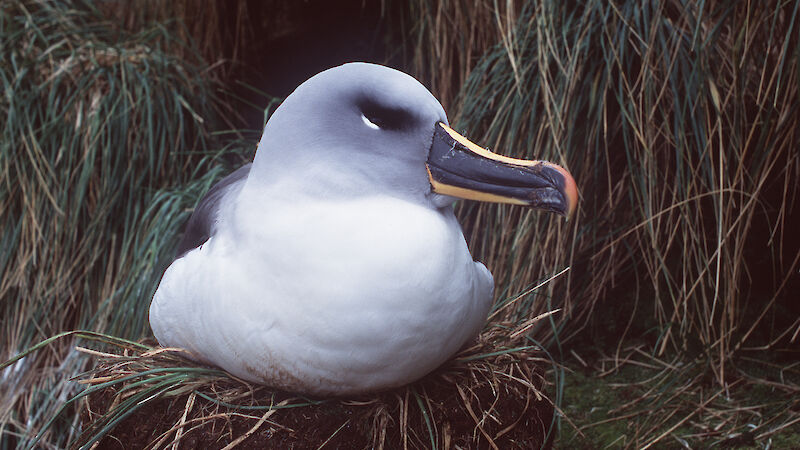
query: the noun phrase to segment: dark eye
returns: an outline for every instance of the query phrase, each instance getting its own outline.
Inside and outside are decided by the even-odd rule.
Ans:
[[[414,116],[406,110],[399,108],[386,107],[378,104],[373,101],[365,100],[358,105],[361,111],[363,120],[368,126],[385,130],[400,130],[409,128],[413,126]]]

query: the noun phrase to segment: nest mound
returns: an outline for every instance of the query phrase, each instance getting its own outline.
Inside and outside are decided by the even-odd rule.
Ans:
[[[78,447],[99,443],[99,448],[230,448],[239,445],[243,448],[538,448],[549,446],[554,415],[553,403],[541,392],[546,383],[541,368],[550,363],[536,346],[503,347],[485,330],[476,343],[421,380],[399,389],[347,398],[315,399],[250,384],[217,369],[198,366],[186,359],[175,349],[128,345],[119,352],[105,353],[82,349],[101,357],[97,366],[78,381],[89,386],[79,397],[81,402],[82,433],[72,445]]]

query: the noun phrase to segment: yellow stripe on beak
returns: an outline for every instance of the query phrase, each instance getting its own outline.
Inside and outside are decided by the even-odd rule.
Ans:
[[[435,130],[427,165],[428,173],[433,192],[466,199],[522,205],[553,211],[569,217],[573,214],[577,206],[578,194],[577,186],[571,174],[559,165],[544,161],[526,160],[499,155],[477,145],[445,124],[440,122]]]
[[[522,205],[529,205],[526,201],[480,191],[442,183],[435,180],[428,167],[427,169],[430,183],[434,192],[444,195],[471,200],[498,203],[504,203]]]

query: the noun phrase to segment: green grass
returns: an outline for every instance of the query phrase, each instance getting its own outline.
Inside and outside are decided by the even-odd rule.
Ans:
[[[589,366],[584,366],[573,358],[565,382],[569,386],[562,408],[575,426],[564,425],[557,448],[612,448],[653,446],[657,448],[794,448],[800,440],[800,417],[796,414],[799,405],[796,394],[800,371],[790,368],[783,369],[762,360],[753,360],[736,368],[736,380],[724,387],[714,386],[712,368],[703,360],[687,361],[683,355],[671,355],[668,359],[660,360],[642,352],[643,345],[626,349],[626,362],[600,356]]]
[[[462,204],[460,210],[472,252],[492,269],[500,291],[520,292],[528,280],[538,278],[563,264],[572,268],[564,281],[552,284],[511,314],[533,314],[557,307],[564,308],[550,326],[541,326],[532,333],[559,356],[601,336],[607,353],[616,356],[633,340],[646,342],[645,352],[658,358],[703,356],[710,388],[722,389],[739,377],[737,365],[742,357],[774,352],[795,345],[800,316],[787,285],[800,266],[800,250],[790,231],[797,224],[798,164],[797,144],[800,140],[799,3],[794,1],[744,2],[536,1],[487,5],[464,0],[437,7],[426,1],[415,2],[416,39],[412,51],[418,74],[435,74],[432,90],[448,92],[454,83],[464,83],[447,108],[457,130],[503,154],[552,160],[566,166],[576,178],[581,195],[576,221],[567,224],[505,206]],[[627,436],[626,447],[643,446],[671,426],[664,420],[662,429],[643,429]],[[699,389],[699,382],[675,369],[663,374],[677,384],[692,382],[691,390]],[[576,378],[566,378],[565,396],[582,389]],[[731,397],[747,404],[747,390],[733,387]],[[784,424],[796,420],[792,414],[781,416]],[[670,408],[653,411],[653,415],[669,414]],[[792,392],[793,384],[784,384],[782,389]],[[670,430],[668,440],[681,431]],[[607,364],[622,364],[618,357]]]
[[[255,438],[256,442],[308,446],[331,441],[343,427],[342,418],[352,423],[347,434],[336,441],[338,446],[360,442],[379,448],[385,444],[391,447],[402,439],[413,447],[426,446],[437,448],[450,441],[472,446],[482,443],[497,447],[516,442],[543,443],[552,428],[550,401],[538,390],[545,384],[540,372],[531,362],[547,363],[537,345],[520,346],[526,339],[509,340],[504,323],[486,327],[479,340],[430,376],[410,385],[384,392],[365,394],[350,398],[311,399],[244,382],[218,369],[200,366],[183,358],[180,352],[88,331],[62,333],[44,341],[0,365],[0,371],[21,359],[69,339],[77,340],[77,351],[96,357],[95,367],[73,376],[72,381],[85,387],[80,392],[58,402],[54,411],[47,411],[46,421],[35,433],[19,437],[19,446],[33,448],[52,442],[55,430],[71,429],[69,444],[71,448],[89,448],[95,444],[106,445],[120,439],[134,447],[159,448],[169,442],[180,443],[188,435],[189,445],[232,445],[246,439],[270,417],[270,432]],[[530,415],[521,423],[520,414],[526,410]],[[84,416],[79,427],[76,421],[78,416]],[[242,434],[234,429],[251,430]],[[260,445],[249,439],[248,445]],[[298,428],[308,431],[305,436]]]
[[[792,447],[797,439],[796,411],[760,400],[760,395],[796,393],[797,382],[774,376],[750,379],[747,357],[765,360],[795,344],[800,318],[789,288],[800,264],[800,251],[792,237],[797,220],[800,126],[800,1],[625,1],[435,2],[412,1],[399,24],[405,45],[399,48],[409,66],[442,101],[458,131],[502,154],[553,160],[571,169],[582,193],[577,216],[570,222],[508,206],[463,204],[458,209],[472,252],[495,273],[498,298],[510,298],[565,267],[572,268],[555,282],[515,302],[493,318],[507,327],[506,337],[528,319],[561,307],[559,312],[526,328],[521,345],[540,341],[557,359],[585,351],[581,345],[600,334],[604,345],[600,366],[556,380],[553,396],[595,445],[681,445],[680,440],[711,445],[720,437],[694,438],[704,424],[719,423],[708,407],[729,420],[719,429],[728,434],[744,433],[753,424],[755,446]],[[164,21],[189,3],[150,3],[129,16],[104,4],[100,12],[90,2],[8,1],[1,6],[0,113],[4,125],[0,153],[0,360],[66,330],[85,329],[136,339],[149,334],[145,315],[152,292],[195,200],[229,168],[218,154],[249,155],[256,136],[211,133],[232,126],[221,119],[235,115],[229,100],[217,97],[220,85],[201,57],[226,51],[219,38],[227,32],[217,4],[184,20]],[[65,380],[90,364],[67,340],[29,356],[0,383],[0,435],[34,435],[78,388]],[[76,416],[64,415],[42,439],[57,446],[75,437]],[[660,369],[631,368],[620,355],[631,354],[631,341],[640,347],[635,357]],[[784,369],[794,367],[796,352],[769,363]],[[247,42],[239,35],[228,57],[240,54]],[[573,442],[566,419],[560,425],[563,443]],[[604,413],[611,421],[593,427]],[[670,398],[681,387],[688,396]],[[702,408],[697,405],[728,389]],[[608,386],[608,379],[628,387]]]
[[[800,139],[798,101],[798,2],[783,1],[750,3],[712,2],[582,2],[578,4],[540,0],[528,2],[515,9],[486,15],[480,24],[468,24],[463,34],[450,34],[452,24],[429,22],[419,27],[421,36],[469,53],[480,39],[476,28],[494,28],[495,44],[485,47],[478,62],[452,58],[444,62],[422,44],[417,52],[429,72],[443,65],[472,68],[451,110],[457,129],[501,153],[554,160],[567,166],[577,179],[582,198],[575,222],[555,223],[552,218],[498,205],[463,204],[460,210],[473,252],[497,274],[497,285],[518,292],[529,279],[541,277],[562,263],[573,266],[565,283],[554,283],[545,298],[555,298],[569,320],[559,339],[573,337],[608,302],[620,295],[654,293],[653,305],[645,307],[663,334],[657,352],[684,350],[694,339],[713,356],[715,378],[722,383],[726,364],[737,350],[752,343],[752,331],[776,316],[776,305],[788,305],[788,294],[781,289],[800,263],[785,226],[798,185],[796,144]],[[768,339],[783,343],[800,322],[789,318]],[[768,294],[760,308],[746,300],[756,292]],[[624,321],[641,320],[635,307]],[[452,10],[467,11],[469,2],[459,2]]]
[[[2,136],[0,143],[0,243],[0,334],[2,341],[0,359],[6,359],[40,341],[66,330],[88,329],[136,339],[148,334],[147,303],[171,253],[180,227],[197,198],[223,173],[209,126],[220,115],[221,101],[214,96],[215,82],[186,43],[176,41],[165,27],[155,24],[130,33],[118,30],[87,3],[68,4],[55,1],[5,2],[0,10],[0,32],[3,41],[0,69]],[[0,396],[0,434],[34,434],[52,411],[77,388],[65,378],[86,368],[87,359],[73,352],[68,341],[27,357],[13,374],[6,372]],[[51,444],[64,443],[72,434],[62,427],[50,436]],[[183,48],[184,59],[177,59],[167,48]],[[244,153],[239,146],[233,152]]]

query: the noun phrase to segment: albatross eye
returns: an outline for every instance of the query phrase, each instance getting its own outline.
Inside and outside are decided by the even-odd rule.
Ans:
[[[411,113],[404,109],[383,106],[371,101],[362,101],[359,106],[361,110],[362,121],[368,126],[373,129],[394,130],[400,130],[410,128],[414,125],[414,117]]]
[[[381,127],[368,118],[367,117],[366,115],[362,113],[361,117],[363,122],[369,127],[374,129],[379,130]]]

